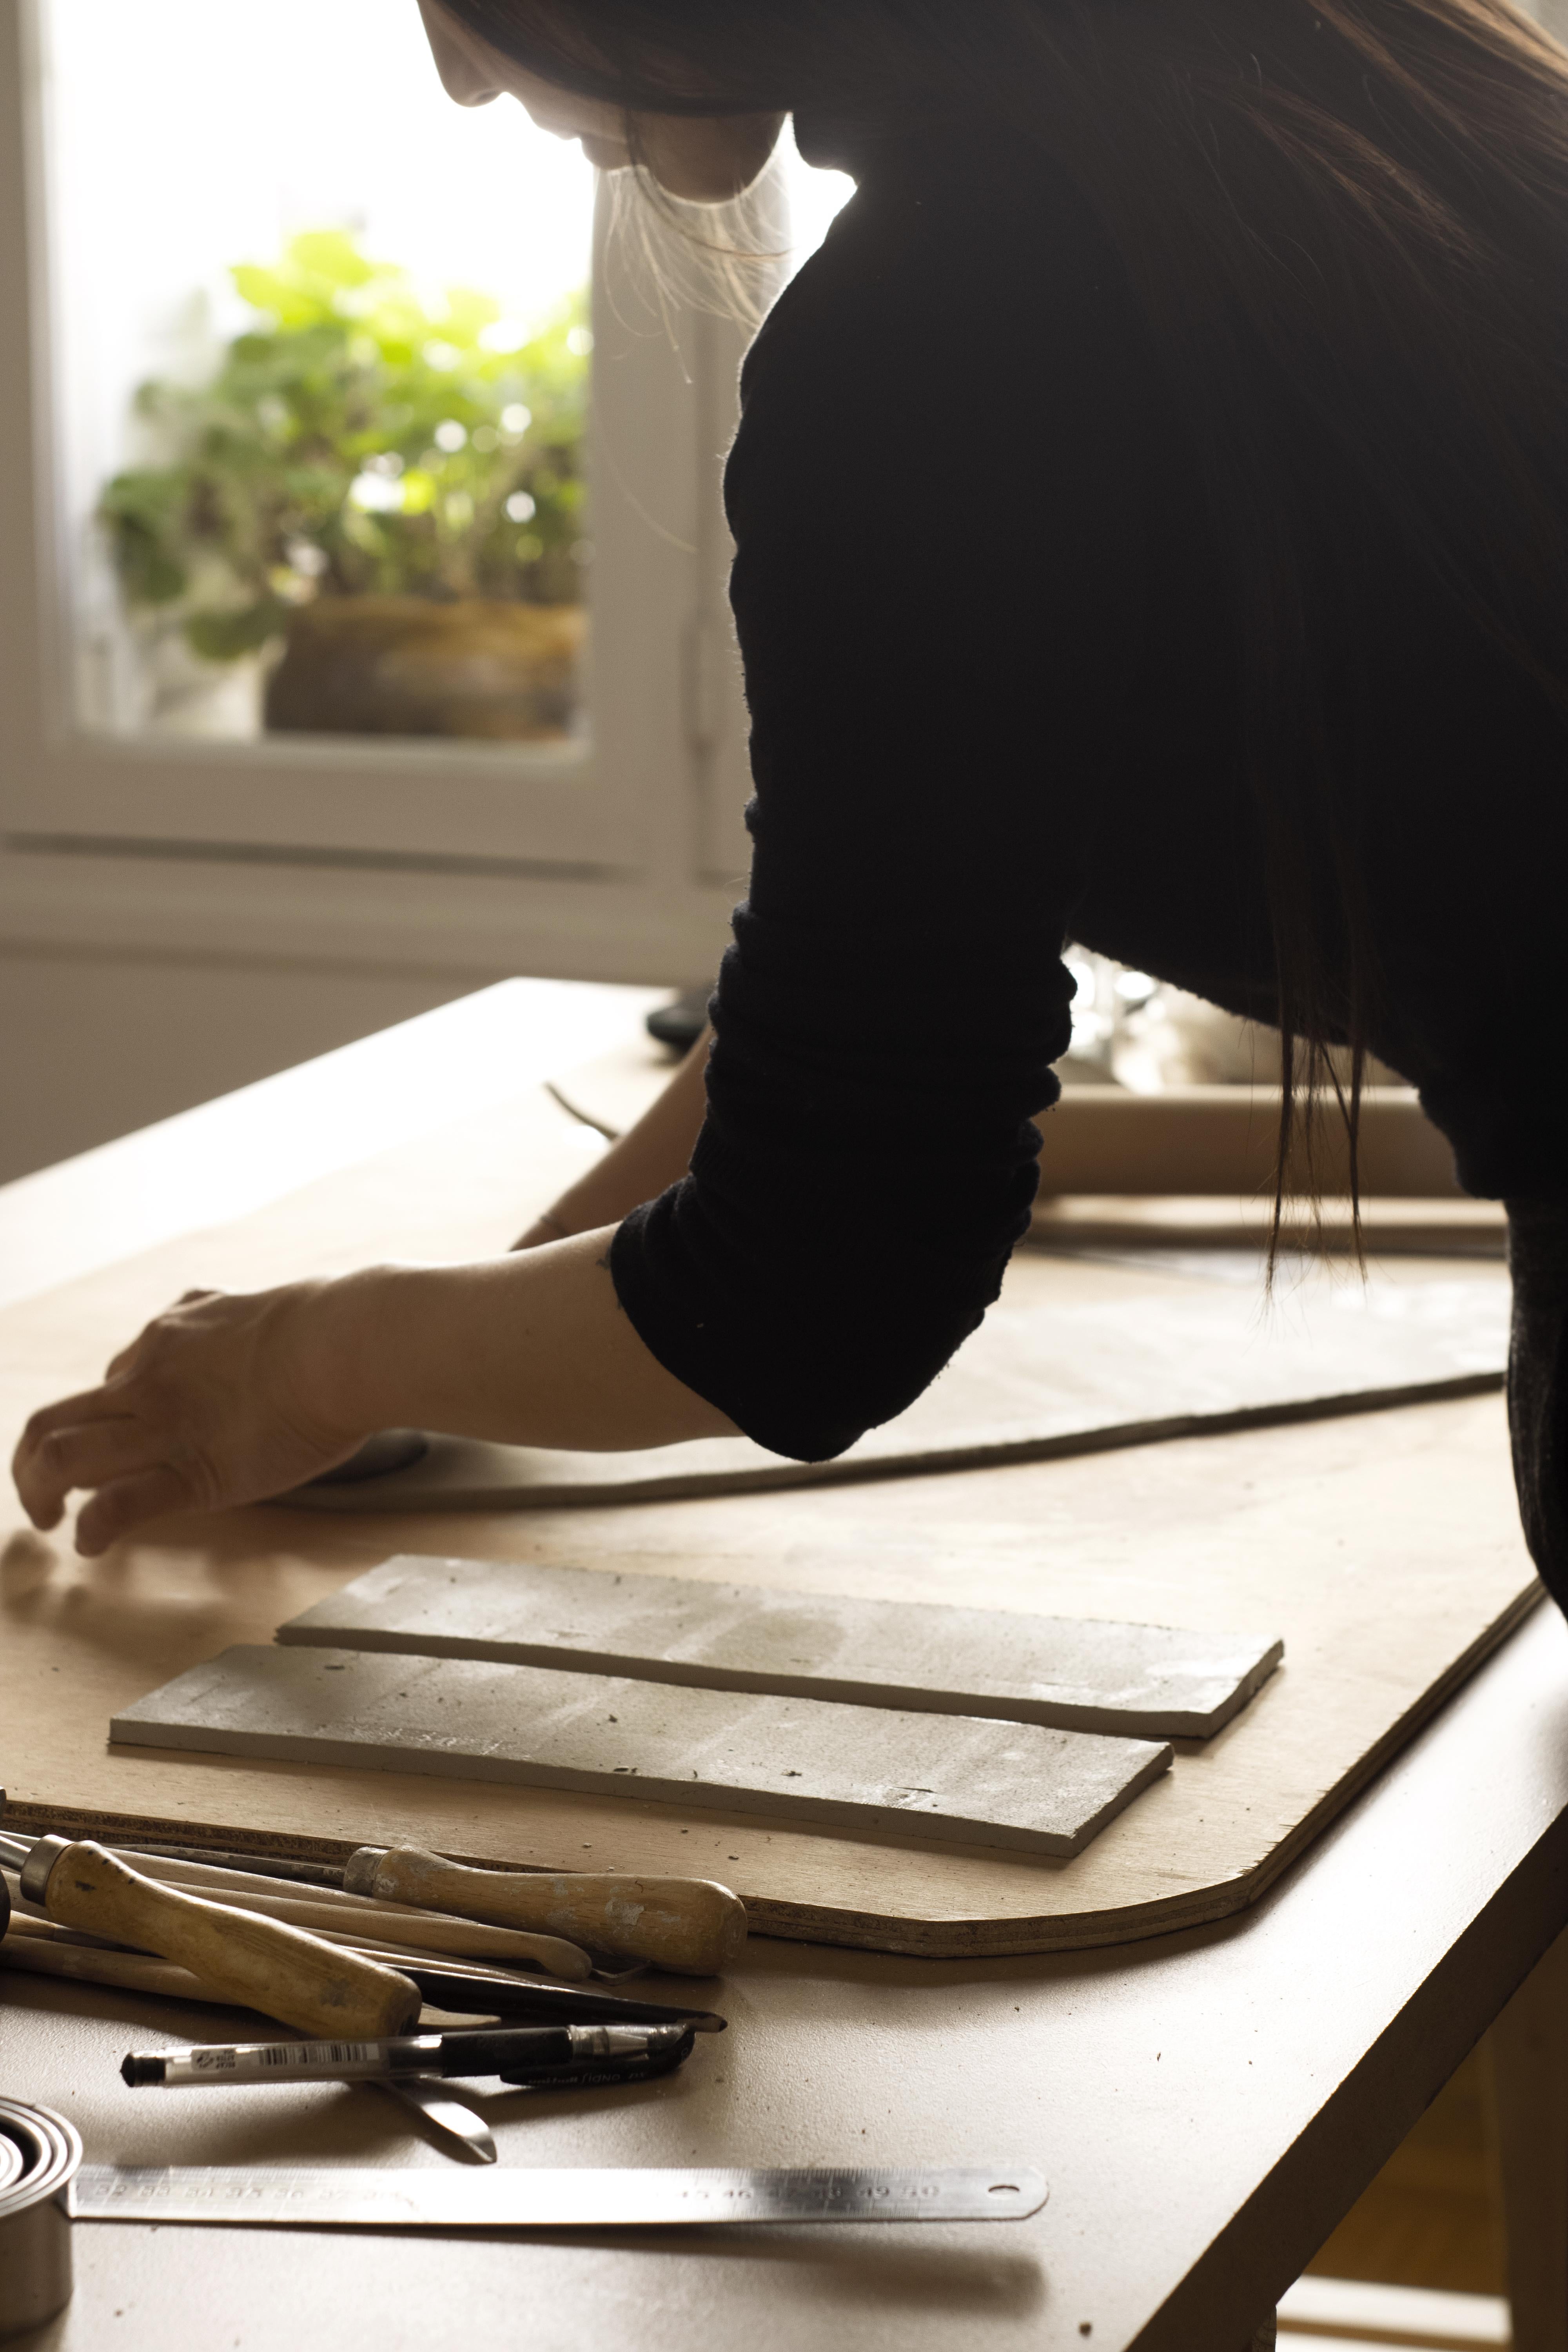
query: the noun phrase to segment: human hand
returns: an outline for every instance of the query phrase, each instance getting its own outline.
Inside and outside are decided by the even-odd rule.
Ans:
[[[190,1291],[113,1359],[100,1386],[50,1404],[31,1416],[14,1457],[13,1475],[28,1517],[41,1529],[58,1525],[71,1489],[92,1490],[76,1527],[77,1549],[91,1557],[144,1521],[174,1513],[219,1508],[277,1495],[347,1458],[367,1433],[324,1402],[323,1307],[332,1285],[304,1282],[253,1295]]]

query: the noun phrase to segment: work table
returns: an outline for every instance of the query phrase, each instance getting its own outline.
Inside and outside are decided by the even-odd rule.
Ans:
[[[76,2301],[37,2343],[163,2352],[232,2344],[247,2352],[510,2340],[641,2352],[705,2340],[771,2352],[843,2342],[871,2347],[1138,2347],[1140,2352],[1237,2352],[1568,1917],[1568,1627],[1538,1609],[1270,1894],[1232,1921],[1132,1944],[1032,1958],[926,1961],[759,1937],[729,1979],[693,1990],[732,2021],[673,2078],[610,2095],[514,2095],[491,2105],[503,2165],[1029,2162],[1051,2183],[1044,2211],[1021,2223],[468,2240],[79,2225]],[[58,1171],[0,1192],[0,1262],[8,1296],[25,1303],[29,1360],[0,1370],[17,1400],[76,1345],[73,1277],[106,1264],[95,1202],[103,1201],[128,1329],[192,1269],[249,1284],[307,1269],[272,1262],[254,1217],[268,1201],[395,1141],[427,1148],[431,1189],[407,1209],[409,1254],[499,1246],[557,1184],[574,1141],[549,1170],[468,1166],[460,1120],[478,1102],[505,1103],[640,1019],[649,993],[516,982],[279,1080]],[[1,1975],[5,2089],[71,2116],[93,2162],[446,2164],[374,2089],[129,2094],[115,2071],[125,2050],[167,2038],[233,2039],[234,2013]],[[247,1514],[185,1539],[178,1578],[110,1559],[83,1568],[50,1540],[18,1529],[0,1557],[14,1671],[45,1619],[72,1642],[88,1681],[153,1683],[230,1639],[259,1639],[311,1592],[283,1559],[246,1590]],[[1082,1465],[1040,1464],[886,1484],[836,1511],[1016,1519],[1082,1488]],[[1494,1396],[1410,1407],[1364,1422],[1391,1460],[1414,1439],[1476,1463],[1490,1510],[1507,1488],[1502,1402]],[[1188,1441],[1102,1458],[1100,1482],[1194,1496],[1237,1449],[1333,1449],[1340,1423]],[[413,1526],[335,1522],[344,1575],[411,1541]],[[318,1263],[352,1262],[353,1223],[311,1229]],[[249,1217],[244,1265],[219,1227]],[[676,1979],[644,1979],[651,1997],[683,1998]],[[307,1106],[330,1102],[312,1150]],[[174,1206],[159,1169],[184,1171]],[[37,1286],[16,1271],[24,1236]],[[595,1850],[592,1867],[636,1861]]]

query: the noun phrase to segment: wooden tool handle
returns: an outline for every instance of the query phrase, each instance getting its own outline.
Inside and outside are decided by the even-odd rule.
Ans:
[[[352,1940],[400,1944],[433,1958],[443,1956],[489,1960],[509,1968],[531,1969],[566,1980],[586,1980],[593,1971],[587,1956],[578,1945],[547,1933],[502,1929],[460,1918],[377,1910],[367,1906],[363,1913],[338,1910],[288,1897],[233,1897],[236,1907],[288,1922],[319,1936],[345,1935]]]
[[[0,1969],[162,1995],[209,2005],[229,2005],[189,1972],[158,1958],[121,1950],[45,1940],[44,1937],[17,1937],[14,1927],[0,1942]]]
[[[501,1926],[549,1932],[612,1955],[644,1961],[673,1972],[711,1975],[739,1954],[748,1931],[744,1906],[734,1893],[715,1881],[615,1874],[535,1874],[484,1870],[460,1865],[423,1849],[405,1847],[381,1853],[363,1848],[345,1869],[345,1885],[384,1898],[458,1913]]]
[[[43,1895],[43,1907],[50,1919],[155,1953],[197,1977],[217,1997],[251,2007],[310,2035],[370,2040],[405,2032],[417,2015],[421,2000],[414,1982],[401,1974],[279,1921],[234,1910],[150,1881],[90,1841],[64,1845],[52,1864]]]
[[[128,1864],[153,1883],[170,1883],[228,1907],[283,1920],[329,1940],[399,1945],[411,1951],[489,1960],[567,1979],[585,1980],[593,1972],[587,1955],[575,1945],[546,1934],[510,1930],[406,1906],[375,1902],[338,1893],[330,1904],[320,1899],[323,1890],[298,1889],[278,1881],[255,1880],[256,1893],[238,1873],[224,1874],[237,1881],[233,1890],[220,1879],[204,1880],[197,1866],[163,1864],[156,1857],[145,1862],[127,1854]]]

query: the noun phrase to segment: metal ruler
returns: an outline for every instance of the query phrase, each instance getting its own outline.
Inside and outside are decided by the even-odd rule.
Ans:
[[[500,2168],[483,2173],[440,2168],[153,2168],[85,2166],[73,2183],[73,2215],[82,2221],[437,2229],[663,2227],[747,2223],[994,2221],[1021,2219],[1040,2210],[1049,2193],[1044,2178],[1031,2168]]]

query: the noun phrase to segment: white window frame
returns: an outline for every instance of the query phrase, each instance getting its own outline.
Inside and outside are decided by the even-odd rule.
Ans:
[[[745,726],[723,585],[730,553],[720,494],[721,460],[732,429],[742,331],[722,319],[660,300],[614,237],[604,188],[596,209],[593,286],[594,356],[588,453],[595,550],[586,741],[582,746],[496,746],[421,739],[277,736],[248,742],[92,731],[72,704],[71,593],[55,460],[48,194],[38,0],[0,0],[0,824],[5,842],[0,920],[26,859],[141,860],[349,867],[527,880],[532,931],[552,884],[557,916],[583,950],[554,961],[605,971],[637,956],[633,940],[670,940],[666,971],[700,970],[744,862]],[[624,957],[588,938],[601,930],[627,943]]]

